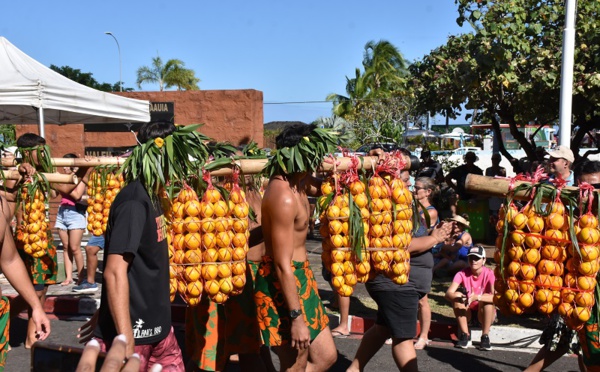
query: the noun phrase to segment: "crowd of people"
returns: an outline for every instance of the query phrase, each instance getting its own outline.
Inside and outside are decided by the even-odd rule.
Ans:
[[[238,356],[242,370],[274,371],[269,348],[278,356],[281,370],[327,370],[338,360],[334,339],[348,335],[349,298],[339,296],[333,300],[339,308],[341,320],[337,327],[330,331],[326,310],[318,294],[316,280],[308,260],[306,243],[311,217],[309,198],[320,193],[320,180],[314,176],[315,162],[307,157],[298,169],[282,168],[278,162],[272,162],[271,176],[263,196],[251,187],[245,195],[258,217],[252,222],[247,262],[247,279],[243,294],[232,298],[223,305],[217,305],[203,295],[200,305],[187,308],[185,332],[186,363],[173,331],[169,295],[169,262],[163,209],[141,179],[129,182],[113,202],[105,236],[92,238],[86,248],[86,272],[81,253],[81,236],[85,228],[85,215],[77,204],[83,202],[90,168],[68,168],[64,172],[76,174],[82,181],[77,185],[53,184],[54,191],[61,199],[56,225],[64,249],[66,278],[62,285],[75,284],[73,291],[85,293],[97,290],[95,279],[99,250],[104,249],[103,283],[100,309],[80,331],[81,340],[88,341],[81,359],[80,369],[95,365],[99,353],[109,351],[104,363],[117,362],[116,370],[145,371],[223,370],[232,355]],[[442,271],[451,278],[445,295],[456,316],[459,349],[470,347],[472,318],[476,317],[481,325],[480,350],[491,350],[490,330],[497,313],[493,303],[495,273],[486,265],[486,251],[469,233],[469,215],[460,213],[459,202],[475,198],[464,188],[467,174],[485,174],[475,163],[478,157],[472,152],[465,154],[465,164],[444,173],[429,151],[422,151],[421,167],[412,174],[407,170],[402,171],[401,178],[418,203],[419,226],[409,246],[411,270],[408,284],[398,285],[385,275],[378,274],[364,285],[377,305],[376,323],[364,335],[347,371],[361,371],[385,343],[391,344],[392,357],[401,371],[418,371],[416,350],[425,348],[430,344],[431,310],[428,299],[434,273]],[[41,306],[49,284],[56,284],[56,250],[50,247],[43,258],[19,257],[9,224],[14,216],[16,185],[6,181],[1,200],[5,232],[0,257],[0,268],[21,296],[10,305],[4,296],[0,302],[0,328],[7,332],[7,320],[28,305],[30,318],[25,347],[50,335],[50,324]],[[548,172],[572,185],[576,179],[600,186],[600,165],[589,161],[573,172],[574,155],[567,148],[559,147],[548,154]],[[301,152],[299,143],[323,140],[314,126],[290,125],[277,138],[277,149],[293,148]],[[137,139],[141,145],[170,136],[178,129],[170,123],[154,122],[142,126]],[[541,370],[572,348],[562,347],[566,342],[543,349],[531,363],[530,370]],[[595,340],[581,336],[582,365],[599,365]],[[18,139],[19,148],[32,150],[46,143],[39,135],[27,134]],[[507,173],[500,165],[500,154],[493,154],[491,167],[485,170],[487,176],[502,176]],[[437,196],[444,183],[453,196],[446,212],[437,203]],[[21,174],[33,175],[36,165],[23,163],[18,167]],[[0,339],[0,363],[5,360],[8,344]],[[489,208],[492,215],[500,209],[500,201],[489,199]],[[316,157],[322,158],[334,144],[324,143]],[[369,155],[383,158],[383,150],[374,148]],[[574,334],[560,328],[561,336],[573,340]],[[77,284],[73,275],[71,260],[75,262]],[[545,332],[549,345],[556,339]],[[417,319],[421,330],[417,335]]]

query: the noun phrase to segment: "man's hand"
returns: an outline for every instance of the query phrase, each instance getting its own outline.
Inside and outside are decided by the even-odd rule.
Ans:
[[[291,331],[291,347],[298,350],[302,350],[307,349],[310,345],[310,333],[302,315],[296,318],[297,319],[292,320]]]
[[[36,172],[35,167],[28,163],[21,163],[18,167],[17,169],[20,174],[24,176],[31,176]]]
[[[369,151],[369,156],[374,156],[378,157],[377,162],[380,162],[384,160],[385,158],[385,153],[382,148],[377,148]]]
[[[79,343],[86,343],[91,340],[93,336],[93,332],[96,327],[98,321],[99,315],[99,310],[96,311],[91,318],[78,329],[77,339],[79,337]]]
[[[114,372],[118,371],[133,372],[139,371],[140,365],[140,358],[138,354],[132,354],[126,358],[126,348],[127,340],[124,335],[120,335],[115,338],[100,370],[104,372]],[[85,347],[78,365],[76,371],[80,372],[87,371],[92,371],[97,369],[97,361],[100,350],[99,343],[95,340],[91,340]],[[159,364],[155,364],[150,371],[154,372],[158,372],[163,369]]]
[[[51,329],[50,322],[42,307],[40,306],[32,310],[32,319],[36,329],[36,337],[38,341],[44,340],[51,334]]]

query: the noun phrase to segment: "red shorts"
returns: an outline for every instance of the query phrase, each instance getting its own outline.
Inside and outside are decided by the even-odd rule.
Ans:
[[[166,338],[157,343],[146,345],[136,345],[134,351],[136,353],[140,356],[140,371],[147,371],[155,364],[160,364],[162,367],[162,371],[177,372],[184,372],[185,370],[181,351],[176,338],[172,326],[169,333]],[[96,339],[100,345],[101,351],[107,351],[107,347],[110,348],[110,343],[106,343],[101,339]]]

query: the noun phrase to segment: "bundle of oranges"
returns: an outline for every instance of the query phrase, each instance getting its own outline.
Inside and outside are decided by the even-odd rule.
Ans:
[[[319,204],[326,206],[320,218],[321,222],[320,232],[323,237],[323,245],[322,259],[326,267],[332,274],[331,282],[334,289],[341,295],[347,297],[351,295],[357,282],[365,282],[368,278],[370,270],[369,255],[364,246],[368,225],[363,219],[368,201],[365,191],[365,184],[357,178],[347,184],[336,183],[333,177],[321,184],[322,197]]]
[[[503,312],[519,315],[534,304],[538,312],[545,314],[551,314],[561,302],[561,294],[560,290],[563,284],[564,264],[566,257],[567,234],[569,225],[564,205],[557,198],[554,203],[546,206],[548,210],[543,213],[537,211],[530,202],[520,212],[514,204],[505,205],[500,211],[499,221],[496,227],[499,234],[496,243],[495,259],[498,264],[495,270],[496,278],[495,288],[496,292],[494,302]],[[504,235],[505,228],[509,234]]]
[[[223,303],[232,295],[240,294],[246,283],[246,255],[248,251],[249,225],[249,205],[242,190],[237,183],[230,184],[229,201],[210,182],[200,201],[196,192],[187,185],[181,190],[166,214],[171,234],[171,297],[177,291],[190,306],[198,304],[203,291],[215,302]]]
[[[100,236],[104,234],[106,230],[109,212],[112,203],[118,193],[124,185],[124,180],[122,174],[116,174],[114,167],[97,167],[90,175],[87,187],[88,202],[87,215],[87,230],[95,236]]]
[[[596,278],[600,267],[599,250],[600,233],[597,217],[588,212],[580,217],[574,227],[577,239],[577,247],[571,245],[567,250],[568,259],[566,263],[567,272],[564,278],[564,286],[561,291],[562,302],[558,308],[559,314],[564,317],[568,325],[574,329],[579,329],[591,317],[591,309],[595,302],[594,292],[596,285]]]
[[[18,246],[26,253],[36,258],[39,258],[45,255],[49,243],[48,238],[48,225],[44,192],[32,182],[28,182],[22,185],[20,193],[20,206],[22,214],[22,220],[16,231],[16,238]]]
[[[590,317],[591,309],[595,302],[594,292],[596,285],[596,276],[600,267],[599,251],[600,233],[598,226],[598,219],[589,211],[571,223],[569,211],[558,197],[551,203],[536,209],[531,202],[520,210],[512,203],[502,207],[496,228],[499,234],[496,243],[495,259],[497,263],[494,302],[504,313],[521,315],[528,307],[533,307],[542,314],[550,314],[557,312],[563,317],[570,328],[579,330]],[[591,210],[591,202],[587,205]],[[570,208],[574,208],[575,202]]]
[[[396,284],[406,284],[410,269],[408,248],[411,240],[412,222],[412,195],[400,178],[392,176],[401,168],[396,164],[394,169],[387,163],[385,178],[380,176],[377,171],[364,183],[357,175],[356,171],[358,160],[347,171],[340,174],[334,174],[327,180],[322,183],[321,190],[323,195],[319,201],[319,205],[322,211],[320,232],[323,237],[323,248],[322,259],[326,268],[332,273],[332,286],[344,297],[352,294],[354,285],[358,282],[364,283],[378,273],[387,274]]]
[[[411,242],[413,226],[412,220],[413,214],[413,195],[400,178],[389,178],[388,185],[391,191],[391,197],[393,205],[395,205],[391,233],[391,238],[393,250],[392,259],[389,265],[388,276],[397,284],[404,284],[408,281],[408,277],[410,270],[410,255],[407,249]]]
[[[200,202],[196,192],[185,184],[175,199],[166,215],[171,235],[171,242],[170,246],[172,264],[170,270],[171,283],[170,287],[171,299],[174,299],[176,290],[190,306],[198,305],[203,289],[203,285],[200,279],[201,271],[202,253],[200,249],[201,239],[200,231],[201,227],[199,214],[200,210]]]

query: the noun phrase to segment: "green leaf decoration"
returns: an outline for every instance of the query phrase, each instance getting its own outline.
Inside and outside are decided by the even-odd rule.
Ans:
[[[201,170],[208,158],[209,153],[205,143],[209,141],[209,138],[196,131],[201,125],[192,125],[188,126],[178,126],[175,132],[163,139],[153,139],[135,147],[130,155],[118,171],[123,174],[126,184],[139,178],[152,198],[158,198],[161,189],[167,190],[169,197],[173,197],[177,187],[191,175],[201,174]]]
[[[312,172],[318,168],[326,155],[335,151],[337,144],[337,139],[334,133],[330,129],[316,128],[292,148],[284,148],[276,150],[272,155],[265,166],[265,173],[270,177],[278,174],[283,175],[304,172]]]

